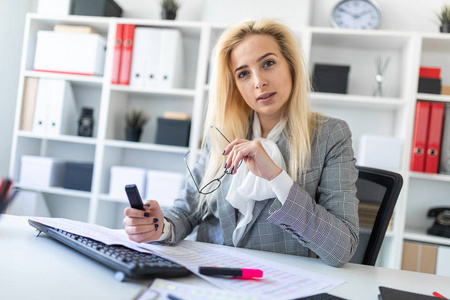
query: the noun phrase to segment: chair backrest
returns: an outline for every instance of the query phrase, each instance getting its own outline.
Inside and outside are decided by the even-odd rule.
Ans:
[[[356,183],[357,191],[357,197],[360,202],[359,207],[360,229],[359,235],[360,239],[359,244],[354,256],[349,262],[374,266],[392,216],[394,208],[403,184],[403,179],[401,175],[390,171],[366,167],[356,166],[359,171],[358,179]]]

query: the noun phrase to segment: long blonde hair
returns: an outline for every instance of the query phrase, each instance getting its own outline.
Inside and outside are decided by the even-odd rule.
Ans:
[[[205,174],[202,180],[202,184],[207,183],[218,175],[223,173],[225,157],[221,154],[228,144],[226,140],[211,131],[210,126],[213,125],[220,129],[225,136],[231,141],[237,138],[245,138],[249,130],[249,120],[252,110],[245,102],[236,86],[229,63],[233,49],[247,37],[251,35],[267,35],[272,37],[278,45],[281,53],[288,63],[292,79],[292,89],[290,98],[283,109],[283,114],[288,120],[286,131],[289,135],[290,159],[287,163],[288,173],[294,181],[298,180],[300,174],[304,173],[309,163],[312,139],[316,128],[316,114],[311,112],[308,96],[310,89],[310,82],[306,62],[301,49],[293,32],[285,26],[273,20],[267,19],[263,19],[255,21],[247,21],[225,31],[221,35],[213,51],[213,61],[214,65],[209,99],[203,138],[203,145],[210,137],[211,149],[207,162]]]

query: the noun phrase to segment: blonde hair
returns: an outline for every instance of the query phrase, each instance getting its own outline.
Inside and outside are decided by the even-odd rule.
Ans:
[[[204,129],[203,144],[210,138],[211,150],[207,161],[205,174],[202,180],[202,184],[207,183],[218,175],[223,173],[225,158],[221,154],[228,144],[226,140],[211,131],[210,126],[213,125],[220,129],[225,136],[231,141],[237,138],[246,138],[249,128],[249,121],[252,110],[245,102],[236,86],[229,63],[233,49],[247,37],[251,35],[267,35],[272,37],[278,45],[281,53],[288,63],[292,79],[292,89],[290,98],[283,109],[283,115],[287,118],[288,124],[285,130],[288,134],[290,153],[290,159],[287,163],[288,173],[294,181],[298,180],[300,174],[304,173],[309,163],[312,139],[316,128],[317,115],[311,112],[307,94],[310,90],[310,82],[306,62],[301,49],[293,32],[285,26],[273,20],[267,19],[262,19],[255,21],[247,21],[225,31],[221,35],[213,51],[213,61],[215,69],[212,78],[210,94]]]

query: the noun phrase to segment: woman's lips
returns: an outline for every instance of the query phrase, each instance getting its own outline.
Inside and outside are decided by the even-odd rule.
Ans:
[[[264,103],[269,102],[273,99],[275,94],[277,93],[273,92],[271,93],[265,93],[260,95],[257,99],[257,101]]]

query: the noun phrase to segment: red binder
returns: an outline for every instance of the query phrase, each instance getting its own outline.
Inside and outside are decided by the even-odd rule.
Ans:
[[[112,74],[111,83],[114,84],[118,84],[119,82],[120,67],[121,55],[123,43],[123,36],[124,24],[117,24],[116,30],[115,43],[113,58]]]
[[[429,120],[430,114],[430,102],[422,101],[418,100],[416,104],[416,110],[414,128],[413,141],[411,158],[410,171],[423,172],[425,167],[425,153],[427,140]]]
[[[425,172],[430,173],[438,173],[438,168],[439,162],[442,131],[443,122],[444,114],[444,103],[435,102],[431,104],[430,120],[428,133],[425,164]]]
[[[128,85],[129,83],[132,58],[132,54],[134,38],[134,32],[136,25],[129,24],[125,24],[123,34],[123,43],[121,59],[120,66],[120,70],[119,83],[122,84]]]

